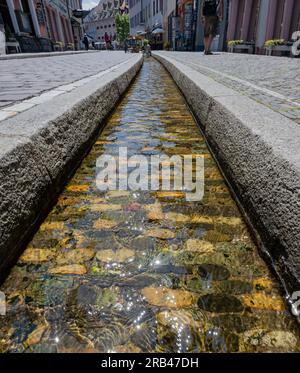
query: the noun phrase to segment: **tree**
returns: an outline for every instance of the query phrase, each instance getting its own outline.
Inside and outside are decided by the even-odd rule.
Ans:
[[[127,14],[123,14],[117,13],[115,17],[117,39],[119,43],[124,43],[124,42],[129,35],[130,31],[129,15]]]

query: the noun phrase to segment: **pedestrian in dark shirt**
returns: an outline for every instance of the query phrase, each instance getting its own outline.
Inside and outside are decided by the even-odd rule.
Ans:
[[[128,47],[127,40],[125,40],[124,43],[124,50],[126,54],[128,51]]]
[[[224,16],[224,0],[203,0],[201,10],[201,14],[202,22],[204,26],[204,44],[205,48],[204,55],[211,55],[213,54],[210,49],[213,40],[216,35],[219,21],[222,21]]]
[[[88,34],[85,34],[83,39],[83,43],[85,47],[86,50],[89,50],[89,41],[87,35]]]

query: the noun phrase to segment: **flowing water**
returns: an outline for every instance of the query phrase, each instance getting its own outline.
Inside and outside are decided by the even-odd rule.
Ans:
[[[171,78],[160,64],[151,59],[146,61],[140,74],[112,116],[90,152],[59,198],[58,202],[40,228],[1,288],[7,298],[7,314],[0,317],[0,351],[19,352],[205,352],[300,351],[298,326],[286,308],[277,283],[262,260],[236,205],[183,98]],[[205,161],[205,194],[202,202],[187,202],[182,192],[142,192],[120,191],[100,192],[96,186],[96,159],[103,154],[118,154],[119,147],[128,146],[128,154],[204,155]]]

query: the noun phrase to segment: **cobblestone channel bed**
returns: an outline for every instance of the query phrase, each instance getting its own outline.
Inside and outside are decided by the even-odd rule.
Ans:
[[[158,62],[147,60],[137,79],[99,137],[91,151],[59,198],[58,202],[38,231],[1,288],[7,298],[7,315],[0,318],[0,350],[12,352],[188,352],[211,351],[215,352],[300,351],[298,325],[286,308],[277,283],[262,260],[239,211],[180,93],[169,75]],[[201,202],[187,202],[182,192],[142,192],[120,191],[101,192],[95,187],[96,159],[103,154],[118,154],[119,147],[127,146],[129,154],[203,155],[205,159],[205,195]]]

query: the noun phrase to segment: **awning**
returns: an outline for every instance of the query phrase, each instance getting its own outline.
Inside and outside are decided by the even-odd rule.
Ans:
[[[153,33],[151,34],[159,34],[164,33],[164,30],[161,28],[157,28],[151,32]]]

